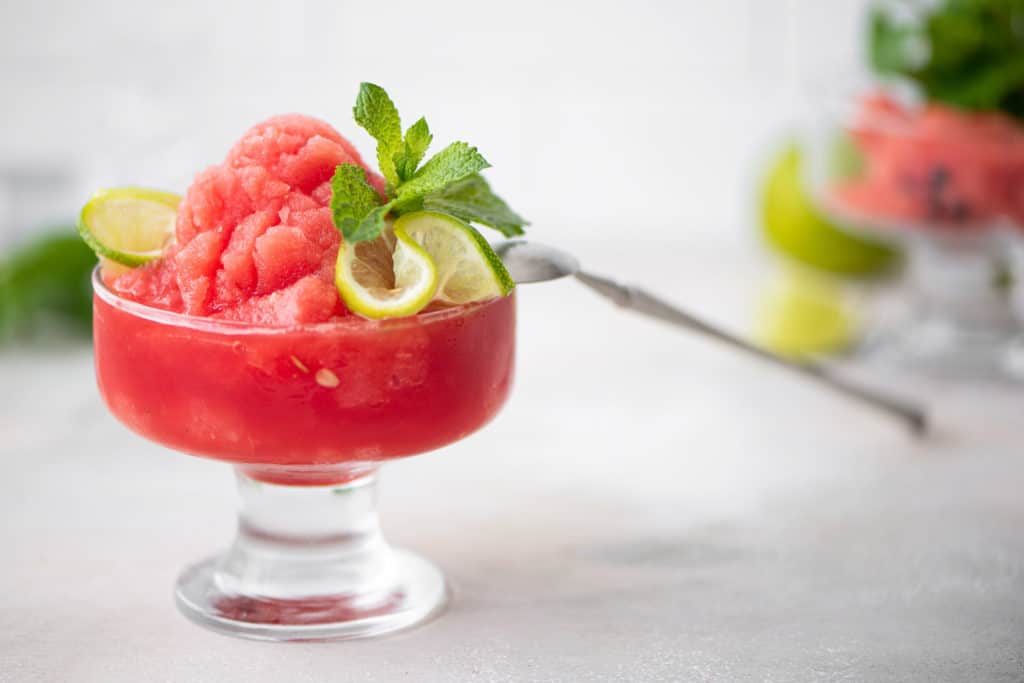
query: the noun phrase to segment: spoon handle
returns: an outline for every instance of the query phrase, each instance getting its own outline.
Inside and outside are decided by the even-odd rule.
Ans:
[[[823,366],[818,364],[792,361],[782,356],[770,352],[689,314],[638,288],[621,284],[606,278],[580,271],[574,276],[581,282],[620,306],[686,329],[693,330],[755,356],[802,375],[856,400],[903,420],[915,435],[922,435],[927,427],[927,417],[922,407],[902,399],[884,394],[874,389],[860,386],[832,374]]]

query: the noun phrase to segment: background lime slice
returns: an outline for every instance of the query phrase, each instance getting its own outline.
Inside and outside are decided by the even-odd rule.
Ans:
[[[826,272],[848,276],[869,277],[887,274],[899,265],[901,258],[899,251],[888,245],[851,234],[847,229],[831,221],[817,209],[802,184],[802,153],[796,145],[790,145],[779,154],[763,180],[761,214],[763,235],[767,243],[780,253],[799,262]]]
[[[795,264],[781,269],[767,286],[759,294],[754,335],[756,341],[767,349],[795,359],[838,353],[848,350],[859,341],[863,315],[856,297],[847,292],[843,282],[833,276],[816,272]]]
[[[182,198],[175,194],[142,188],[127,187],[99,190],[82,209],[77,227],[83,239],[99,257],[127,266],[134,267],[159,258],[168,244],[174,240],[177,208]]]
[[[468,224],[450,215],[429,211],[418,211],[401,216],[394,224],[394,232],[400,239],[406,236],[421,246],[431,257],[437,270],[438,284],[434,299],[449,304],[458,304],[504,296],[514,288],[514,282],[500,259],[483,236]]]

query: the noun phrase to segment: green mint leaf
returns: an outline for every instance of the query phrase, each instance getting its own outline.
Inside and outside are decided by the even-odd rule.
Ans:
[[[384,219],[389,210],[393,207],[391,202],[377,207],[371,211],[357,223],[353,223],[349,232],[343,234],[345,241],[349,243],[354,243],[368,240],[372,240],[378,237],[384,229],[385,225]]]
[[[362,220],[381,204],[381,200],[376,190],[367,182],[365,170],[360,166],[345,163],[337,166],[331,181],[332,194],[330,205],[334,224],[346,240],[350,240],[350,235],[356,233]]]
[[[432,157],[415,173],[413,177],[396,188],[396,197],[400,205],[406,205],[434,192],[441,190],[455,182],[477,173],[490,165],[475,148],[463,142],[454,142]]]
[[[931,87],[931,96],[958,107],[973,110],[987,110],[1005,108],[1003,99],[1005,94],[1015,90],[1019,92],[1024,88],[1024,54],[1018,60],[991,64],[971,75],[969,79],[948,79]]]
[[[883,9],[876,8],[871,15],[869,30],[869,55],[872,67],[879,74],[893,74],[908,73],[919,66],[914,46],[920,35],[917,27],[897,24]]]
[[[422,208],[448,214],[469,222],[479,223],[498,230],[506,236],[523,235],[523,226],[529,223],[516,213],[499,197],[494,194],[485,179],[480,174],[475,174],[423,198]]]
[[[425,118],[420,118],[406,131],[401,150],[395,154],[394,160],[400,181],[405,181],[411,178],[415,173],[417,168],[432,140],[432,136]]]
[[[356,120],[377,142],[378,163],[387,183],[387,204],[383,203],[367,182],[363,170],[351,165],[339,166],[332,181],[332,213],[334,222],[346,241],[355,242],[377,238],[385,227],[384,220],[390,210],[399,215],[424,208],[440,211],[467,221],[492,227],[507,235],[521,235],[527,222],[494,193],[479,172],[491,166],[477,149],[464,142],[453,142],[420,166],[433,137],[426,120],[421,118],[411,125],[402,136],[400,118],[394,103],[383,89],[371,83],[362,83],[353,112]]]
[[[364,129],[377,141],[377,159],[380,170],[388,184],[393,187],[398,185],[400,181],[394,162],[394,155],[402,149],[402,135],[400,117],[394,104],[384,89],[374,84],[365,82],[361,84],[353,111],[355,120]]]
[[[964,109],[984,111],[1000,111],[1024,120],[1024,42],[1021,38],[1020,20],[1024,13],[1024,0],[938,0],[931,3],[905,3],[896,10],[895,3],[884,5],[872,13],[868,36],[868,49],[873,69],[880,74],[901,77],[915,83],[929,100]]]

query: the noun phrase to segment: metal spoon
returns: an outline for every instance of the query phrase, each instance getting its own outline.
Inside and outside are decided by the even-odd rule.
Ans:
[[[507,267],[514,281],[519,284],[542,282],[572,276],[585,285],[622,307],[699,333],[809,378],[834,390],[904,421],[915,435],[922,435],[927,429],[927,414],[922,407],[871,388],[859,386],[835,375],[822,365],[803,362],[795,362],[765,350],[679,309],[639,288],[620,284],[610,279],[582,271],[577,259],[568,253],[553,247],[520,239],[513,239],[498,244],[494,248]]]

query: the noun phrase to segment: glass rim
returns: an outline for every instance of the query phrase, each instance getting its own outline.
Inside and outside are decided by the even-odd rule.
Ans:
[[[315,323],[306,323],[287,325],[258,324],[241,321],[225,320],[176,312],[152,306],[123,297],[109,288],[101,276],[101,268],[99,264],[92,270],[91,281],[94,294],[108,304],[143,319],[169,326],[226,334],[283,335],[295,333],[325,333],[344,330],[349,331],[382,330],[425,325],[465,316],[472,312],[490,307],[507,297],[497,297],[483,301],[477,301],[410,316],[377,320],[364,318],[354,314],[346,319]],[[512,296],[514,291],[505,296]]]

